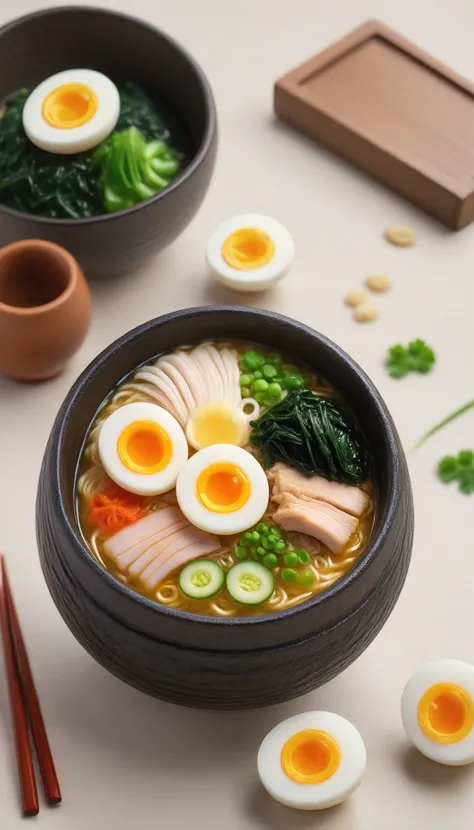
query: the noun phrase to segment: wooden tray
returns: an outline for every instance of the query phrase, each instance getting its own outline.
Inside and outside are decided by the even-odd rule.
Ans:
[[[346,158],[454,229],[462,228],[474,220],[474,85],[378,21],[370,21],[277,81],[274,96],[274,108],[279,117]]]

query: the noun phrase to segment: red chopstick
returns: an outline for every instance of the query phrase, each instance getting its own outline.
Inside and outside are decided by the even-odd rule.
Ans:
[[[8,577],[5,557],[1,555],[0,613],[11,705],[14,723],[17,755],[23,803],[23,811],[25,815],[36,815],[39,810],[38,799],[28,729],[28,722],[32,733],[46,797],[49,804],[58,804],[61,800],[61,794],[42,714],[14,602]]]

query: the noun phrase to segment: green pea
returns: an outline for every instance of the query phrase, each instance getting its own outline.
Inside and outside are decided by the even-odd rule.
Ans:
[[[265,535],[268,535],[270,528],[268,524],[264,523],[259,523],[261,524],[258,524],[256,529],[261,533]]]
[[[297,374],[298,372],[296,366],[288,364],[284,364],[282,367],[282,371],[285,375],[290,374]]]
[[[273,546],[269,540],[271,538],[268,536],[264,536],[262,540],[262,544],[266,551],[272,550]]]
[[[264,364],[264,358],[255,351],[254,350],[250,350],[244,354],[244,359],[249,369],[253,370],[260,369]]]
[[[268,395],[268,393],[264,393],[265,395],[263,402],[265,406],[269,408],[275,405],[276,401],[276,399]]]
[[[253,376],[250,374],[242,374],[241,373],[239,383],[240,381],[240,386],[246,387],[250,387],[253,381]]]
[[[252,544],[256,544],[261,541],[260,540],[260,533],[255,530],[250,533],[250,536]]]
[[[289,582],[293,582],[297,581],[298,577],[298,575],[297,571],[291,568],[286,568],[281,572],[281,576],[284,581]]]
[[[275,554],[271,553],[267,553],[264,557],[263,559],[263,563],[266,567],[271,568],[275,567],[277,565],[278,561],[277,557]]]
[[[264,547],[260,546],[256,548],[256,553],[260,556],[265,556],[267,552],[266,551]]]
[[[287,374],[283,379],[282,384],[284,388],[291,391],[299,389],[304,386],[304,380],[301,375],[295,374]]]
[[[263,379],[258,379],[253,383],[252,388],[254,392],[267,392],[269,385],[267,381]]]
[[[248,558],[249,553],[249,549],[245,547],[239,546],[235,548],[235,555],[238,560],[247,560]]]
[[[251,391],[250,387],[241,387],[241,394],[242,398],[246,398],[251,397],[252,394]]]
[[[240,544],[244,546],[249,546],[252,542],[251,533],[249,532],[245,532],[240,538]]]
[[[276,553],[281,554],[285,552],[287,546],[285,542],[281,539],[276,542],[276,543],[274,547]]]
[[[272,525],[270,529],[271,529],[271,533],[279,538],[279,539],[282,538],[282,532],[278,526],[274,525]]]
[[[303,550],[298,550],[297,552],[299,559],[300,563],[305,565],[310,563],[311,559],[310,555],[307,551]]]
[[[284,561],[285,565],[292,567],[294,567],[300,564],[300,560],[298,555],[296,552],[292,551],[287,553],[284,557]]]
[[[261,404],[265,404],[266,397],[266,393],[264,392],[257,392],[252,396],[254,396],[256,401]]]
[[[267,379],[268,380],[274,378],[277,374],[277,370],[273,365],[269,364],[265,364],[262,369],[263,377]]]
[[[251,557],[252,560],[257,561],[259,560],[259,557],[256,551],[257,550],[252,550]]]
[[[254,372],[253,375],[254,380],[258,380],[263,378],[263,375],[261,371],[258,370]]]
[[[315,574],[311,570],[307,569],[302,571],[298,575],[298,582],[302,585],[308,587],[314,583],[315,579]]]
[[[269,543],[273,549],[274,548],[278,542],[278,538],[272,533],[270,533],[267,538]]]
[[[268,387],[267,394],[273,398],[279,398],[281,394],[282,390],[281,386],[279,383],[273,382]]]

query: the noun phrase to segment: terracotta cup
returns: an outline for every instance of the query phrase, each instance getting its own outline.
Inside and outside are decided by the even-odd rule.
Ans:
[[[39,381],[48,379],[60,373],[82,343],[89,327],[91,312],[91,298],[89,289],[77,261],[62,247],[46,241],[33,239],[10,244],[0,249],[0,372],[14,379],[24,381]]]

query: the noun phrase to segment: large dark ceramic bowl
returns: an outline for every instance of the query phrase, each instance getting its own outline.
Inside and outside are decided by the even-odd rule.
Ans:
[[[148,322],[120,338],[95,359],[75,383],[57,416],[43,460],[37,503],[37,532],[41,563],[49,589],[65,621],[80,642],[104,667],[140,690],[175,703],[208,708],[244,708],[276,703],[303,694],[334,677],[362,653],[385,623],[400,593],[410,560],[413,532],[413,504],[406,462],[395,427],[381,397],[363,371],[336,345],[306,326],[276,314],[247,308],[210,307],[180,311]],[[123,376],[157,353],[209,338],[242,339],[282,349],[298,361],[304,361],[338,388],[355,414],[371,450],[378,501],[374,531],[365,552],[354,568],[325,592],[296,607],[262,617],[230,618],[203,617],[165,608],[133,592],[106,572],[90,553],[81,536],[75,515],[73,489],[76,466],[84,436],[100,403]]]
[[[80,220],[42,218],[0,206],[0,246],[25,238],[42,238],[62,245],[78,259],[87,277],[111,277],[134,270],[152,254],[170,244],[188,224],[201,204],[208,188],[214,165],[217,139],[215,106],[209,85],[201,69],[183,49],[159,30],[143,22],[111,10],[82,7],[58,7],[34,13],[7,24],[0,31],[0,102],[22,87],[34,86],[52,74],[68,68],[85,68],[98,70],[115,80],[133,80],[159,96],[181,120],[190,141],[190,162],[180,176],[164,191],[130,209],[112,214]]]

